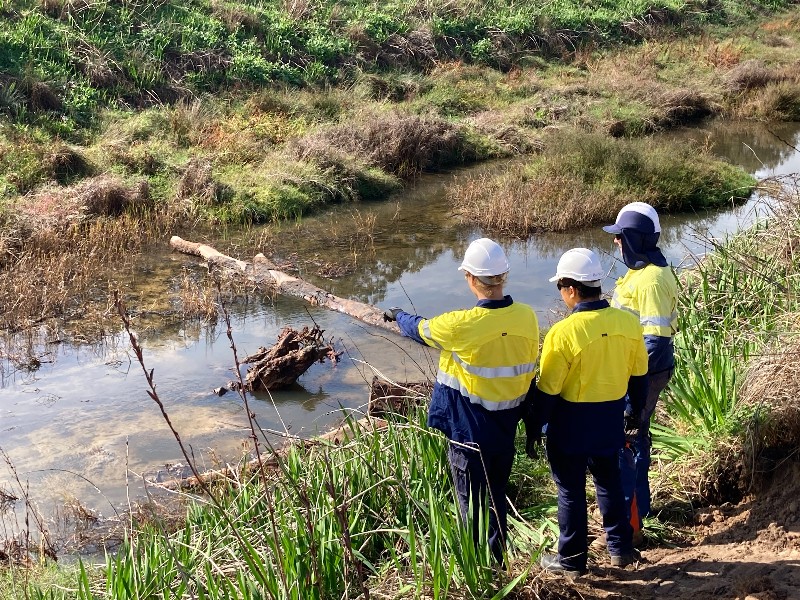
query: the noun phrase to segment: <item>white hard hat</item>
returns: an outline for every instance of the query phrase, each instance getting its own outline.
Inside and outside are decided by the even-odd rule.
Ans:
[[[633,202],[623,207],[619,212],[617,216],[616,221],[613,225],[604,226],[603,230],[609,233],[616,234],[620,234],[623,229],[632,229],[646,233],[660,233],[661,229],[658,215],[655,209],[650,205],[644,202]]]
[[[508,272],[510,267],[504,251],[497,243],[487,238],[481,238],[472,242],[467,249],[463,260],[459,269],[470,273],[475,276],[495,276],[504,274]]]
[[[600,287],[601,282],[605,275],[604,271],[597,254],[590,250],[585,248],[574,248],[564,253],[559,260],[556,271],[556,275],[548,280],[551,282],[556,282],[561,279],[568,278],[585,284],[590,287]]]

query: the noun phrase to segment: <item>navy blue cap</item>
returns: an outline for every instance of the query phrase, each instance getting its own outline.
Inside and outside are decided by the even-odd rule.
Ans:
[[[631,229],[645,234],[660,233],[660,225],[657,214],[654,208],[647,204],[642,202],[635,202],[625,206],[621,209],[614,224],[601,228],[608,233],[616,234],[620,234],[623,229]]]

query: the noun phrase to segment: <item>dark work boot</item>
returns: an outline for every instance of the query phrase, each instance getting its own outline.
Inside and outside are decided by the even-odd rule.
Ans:
[[[639,552],[634,549],[632,553],[628,554],[618,555],[610,555],[610,561],[612,566],[622,568],[637,563],[641,560],[641,556]]]

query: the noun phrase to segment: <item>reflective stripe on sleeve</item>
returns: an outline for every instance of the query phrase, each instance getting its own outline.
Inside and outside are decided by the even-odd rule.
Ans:
[[[425,341],[431,343],[429,344],[441,350],[444,348],[433,339],[431,334],[429,322],[428,320],[423,320],[421,323],[422,336]]]
[[[453,360],[463,368],[463,370],[473,375],[486,378],[509,378],[535,372],[536,367],[535,363],[524,363],[512,366],[494,367],[480,367],[471,365],[462,360],[456,352],[452,352]]]
[[[640,316],[640,322],[642,326],[669,327],[671,327],[673,320],[677,318],[677,314],[666,317],[660,316]]]
[[[617,300],[616,293],[611,302],[611,306],[618,309],[624,310],[633,314],[639,318],[639,313],[631,307],[622,304]]]
[[[520,405],[527,395],[524,394],[515,399],[502,401],[494,401],[482,398],[470,393],[455,376],[449,375],[440,370],[437,374],[437,381],[441,384],[456,390],[463,396],[468,399],[471,404],[479,404],[489,411],[497,411],[515,408]]]

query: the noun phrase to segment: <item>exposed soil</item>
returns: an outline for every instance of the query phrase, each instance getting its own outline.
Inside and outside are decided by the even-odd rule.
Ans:
[[[542,598],[581,598],[586,600],[615,598],[640,600],[658,598],[705,600],[710,599],[779,600],[800,598],[800,460],[796,457],[783,465],[759,494],[752,495],[736,505],[730,504],[700,509],[695,512],[695,522],[688,533],[695,541],[678,546],[646,545],[642,550],[642,562],[623,570],[611,568],[608,562],[602,558],[591,564],[589,574],[572,581],[562,576],[546,575],[546,580],[538,582],[538,590],[531,596]]]

